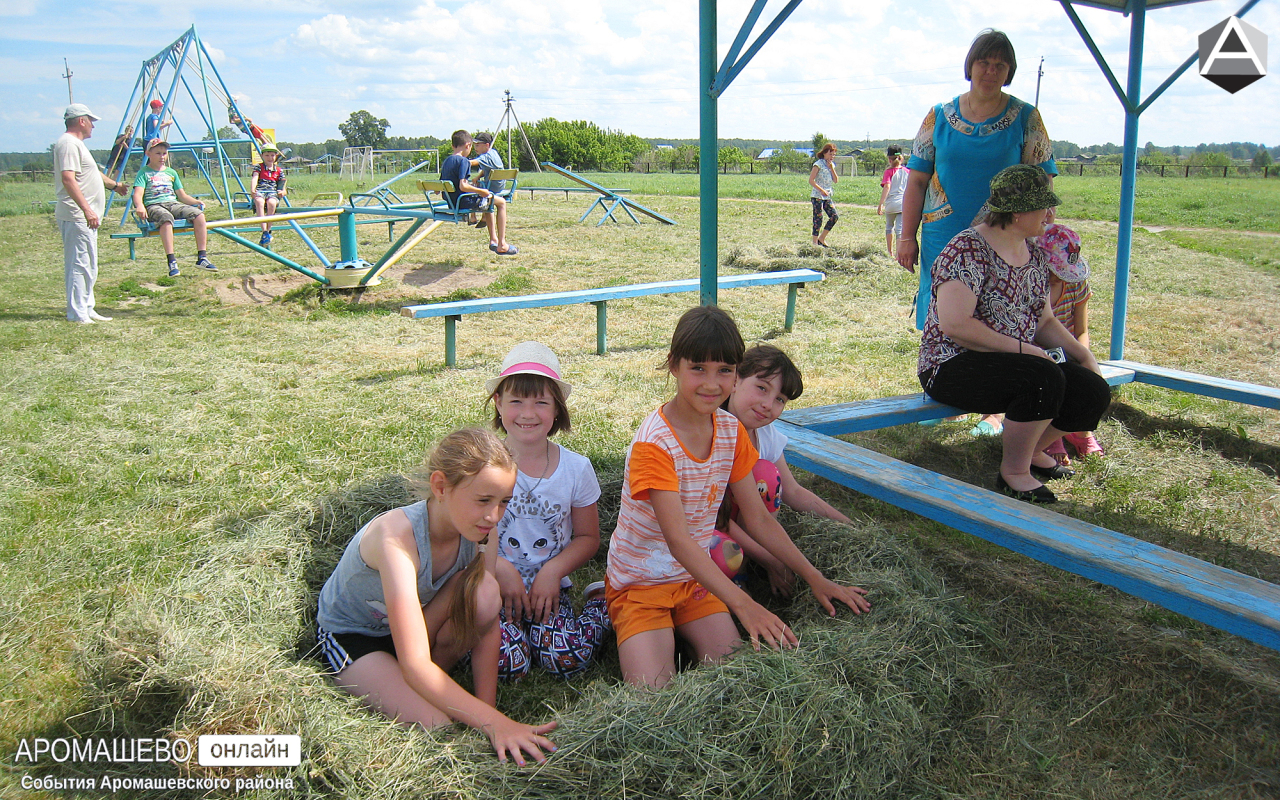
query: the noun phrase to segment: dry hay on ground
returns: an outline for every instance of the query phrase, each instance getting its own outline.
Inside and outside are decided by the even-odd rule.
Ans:
[[[458,289],[472,289],[487,286],[493,278],[473,269],[442,264],[419,263],[394,266],[383,273],[378,295],[380,299],[389,299],[394,296],[417,299],[446,295]],[[215,286],[217,295],[222,304],[236,306],[268,304],[278,300],[290,291],[316,282],[307,276],[291,271],[238,277],[229,283]]]

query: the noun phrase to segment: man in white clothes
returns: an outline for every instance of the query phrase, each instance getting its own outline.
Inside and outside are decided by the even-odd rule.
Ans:
[[[93,290],[97,275],[97,232],[105,206],[105,189],[110,189],[124,196],[128,187],[102,174],[84,142],[93,132],[94,122],[100,119],[83,104],[71,104],[64,112],[66,131],[53,146],[54,178],[57,202],[55,216],[64,243],[64,265],[68,321],[83,323],[111,320],[96,312]]]

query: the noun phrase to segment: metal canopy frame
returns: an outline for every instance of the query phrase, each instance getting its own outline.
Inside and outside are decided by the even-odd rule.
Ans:
[[[1153,8],[1187,4],[1203,0],[1130,0],[1113,3],[1102,0],[1083,0],[1078,4],[1122,12],[1130,17],[1130,38],[1127,81],[1127,89],[1122,89],[1112,70],[1077,14],[1070,0],[1058,0],[1105,76],[1124,109],[1125,115],[1113,314],[1110,349],[1110,359],[1124,359],[1135,198],[1139,116],[1198,60],[1198,53],[1193,53],[1155,90],[1145,100],[1141,100],[1141,78],[1146,10]],[[1234,16],[1243,17],[1259,0],[1248,0]]]
[[[1197,3],[1205,0],[1075,0],[1058,0],[1121,103],[1125,113],[1117,251],[1110,359],[1124,359],[1135,195],[1139,116],[1197,61],[1199,53],[1193,53],[1146,99],[1140,101],[1145,19],[1147,10]],[[739,59],[739,55],[768,0],[755,0],[723,63],[717,68],[716,55],[717,0],[700,0],[700,63],[699,86],[700,112],[700,294],[703,305],[717,303],[718,245],[718,98],[803,0],[790,0]],[[1120,12],[1131,18],[1127,86],[1123,89],[1075,10],[1076,5]],[[1234,16],[1242,17],[1260,1],[1248,0]]]
[[[1127,88],[1122,89],[1073,7],[1071,0],[1058,0],[1125,108],[1125,126],[1111,356],[1108,366],[1130,368],[1146,383],[1273,408],[1280,400],[1276,389],[1244,384],[1121,361],[1123,354],[1132,235],[1139,115],[1197,60],[1198,53],[1192,55],[1145,100],[1140,102],[1145,11],[1152,8],[1187,4],[1203,0],[1078,0],[1077,4],[1122,12],[1131,18]],[[701,136],[700,140],[701,212],[701,295],[703,304],[716,303],[718,222],[717,135],[716,101],[736,75],[802,0],[791,0],[740,60],[736,57],[767,0],[756,0],[721,69],[715,69],[715,0],[700,0],[701,57],[700,66]],[[1112,582],[1128,592],[1274,648],[1275,619],[1263,612],[1268,632],[1260,639],[1239,626],[1253,614],[1239,609],[1211,619],[1180,602],[1176,596],[1156,597]],[[865,488],[842,463],[824,475],[863,492]],[[875,495],[889,502],[952,525],[953,521],[919,509],[890,491],[890,496]],[[1096,580],[1104,580],[1059,559],[1028,553],[1037,559]],[[797,462],[808,469],[816,464],[801,451],[794,453]],[[1258,0],[1248,0],[1235,16],[1241,17],[1257,4]],[[955,526],[1008,546],[1012,546],[963,525]]]

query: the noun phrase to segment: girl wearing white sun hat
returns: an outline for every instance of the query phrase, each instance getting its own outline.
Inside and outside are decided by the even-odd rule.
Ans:
[[[526,674],[534,663],[558,677],[567,678],[587,668],[611,626],[600,581],[585,587],[581,613],[574,613],[570,575],[596,556],[600,544],[598,504],[601,489],[589,459],[549,441],[560,430],[569,431],[571,423],[566,401],[573,387],[562,379],[559,360],[548,346],[531,341],[518,344],[505,357],[499,374],[485,382],[485,392],[495,406],[494,428],[507,434],[505,440],[518,465],[517,481],[512,499],[497,526],[499,549],[496,571],[503,602],[499,675],[512,681]]]

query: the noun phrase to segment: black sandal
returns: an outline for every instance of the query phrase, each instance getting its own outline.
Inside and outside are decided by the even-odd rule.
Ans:
[[[1043,485],[1029,491],[1021,491],[1013,489],[1005,480],[1002,475],[997,475],[996,488],[1003,493],[1015,499],[1026,502],[1047,504],[1057,502],[1057,497],[1049,488]]]
[[[1041,467],[1031,463],[1029,470],[1032,476],[1044,481],[1064,479],[1073,477],[1075,473],[1072,469],[1059,465],[1052,467]]]

